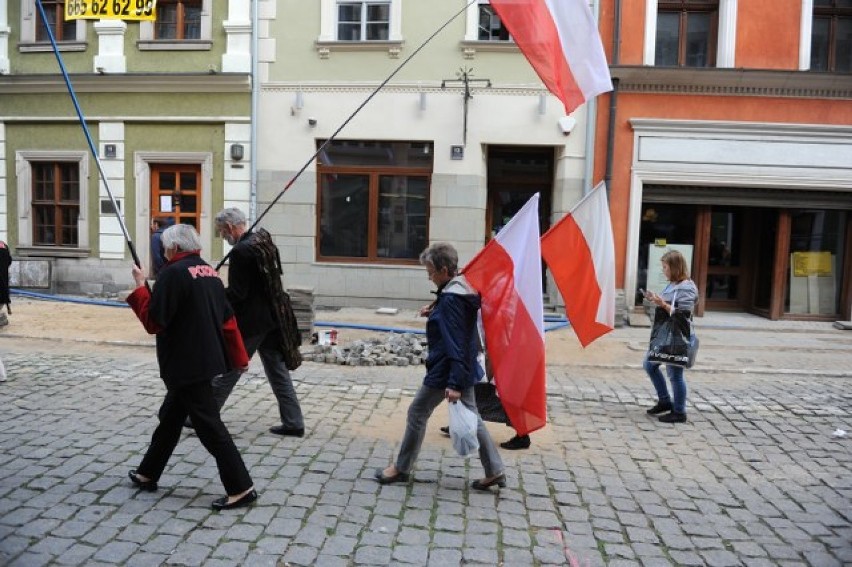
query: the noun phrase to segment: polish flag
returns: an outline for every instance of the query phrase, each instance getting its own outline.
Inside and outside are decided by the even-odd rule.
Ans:
[[[482,304],[481,311],[487,351],[493,367],[497,392],[513,427],[520,436],[544,427],[546,420],[546,391],[540,239],[538,212],[539,195],[535,194],[486,246],[464,268],[463,273],[470,285],[480,293]]]
[[[520,49],[550,92],[562,100],[567,115],[586,101],[613,88],[597,25],[586,0],[489,0],[492,6]]]
[[[584,347],[614,329],[615,305],[615,266],[612,227],[605,187],[603,181],[576,205],[573,210],[549,230],[541,239],[541,251],[564,301],[567,315],[573,329]]]

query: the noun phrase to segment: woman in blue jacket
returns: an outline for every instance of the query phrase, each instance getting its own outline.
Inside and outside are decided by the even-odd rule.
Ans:
[[[473,386],[481,377],[482,370],[477,362],[478,340],[476,325],[480,299],[461,276],[456,276],[458,268],[458,255],[454,247],[447,243],[434,243],[420,255],[420,263],[426,267],[429,278],[438,288],[436,301],[421,310],[421,316],[428,316],[426,330],[429,353],[426,362],[427,373],[408,410],[406,429],[395,464],[376,471],[375,478],[381,484],[407,481],[424,439],[427,422],[435,408],[445,399],[450,403],[460,402],[477,415],[477,437],[480,445],[479,454],[486,477],[471,484],[474,489],[487,490],[493,485],[505,486],[505,473],[499,453],[477,412]]]

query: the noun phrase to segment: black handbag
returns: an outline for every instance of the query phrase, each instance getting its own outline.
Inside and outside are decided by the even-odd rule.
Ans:
[[[693,330],[691,310],[681,309],[676,308],[676,295],[672,302],[675,308],[671,315],[664,309],[658,307],[655,311],[655,318],[652,330],[647,358],[651,362],[691,368],[695,361],[699,345],[699,341]]]
[[[497,394],[495,385],[491,382],[480,382],[473,385],[476,404],[478,412],[483,420],[492,422],[509,424],[509,420],[507,415]]]

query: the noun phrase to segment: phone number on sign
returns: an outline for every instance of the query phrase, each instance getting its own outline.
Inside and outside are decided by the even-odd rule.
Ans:
[[[65,5],[65,20],[78,19],[110,19],[133,20],[156,20],[156,0],[66,0]]]

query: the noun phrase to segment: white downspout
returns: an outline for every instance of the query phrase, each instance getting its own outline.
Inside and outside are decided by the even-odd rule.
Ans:
[[[249,221],[253,223],[257,213],[257,152],[257,122],[259,87],[258,61],[259,57],[258,49],[259,41],[258,35],[259,19],[259,0],[252,0],[251,78],[251,99],[250,122],[250,184],[249,215]]]

